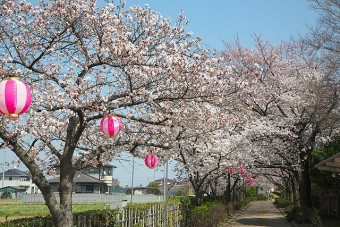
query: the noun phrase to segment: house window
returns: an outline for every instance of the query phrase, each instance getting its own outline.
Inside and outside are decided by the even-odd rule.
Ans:
[[[77,193],[93,193],[93,185],[77,185],[76,190]]]
[[[110,176],[112,173],[112,169],[108,168],[110,169],[107,169],[107,172]]]
[[[97,173],[100,171],[96,168],[91,167],[89,170],[89,173]]]
[[[86,192],[89,193],[93,193],[93,185],[86,185]]]
[[[107,176],[108,174],[107,175],[107,171],[108,170],[104,169],[102,171],[102,176]]]
[[[12,181],[12,177],[9,177],[9,181]]]
[[[82,186],[78,185],[77,185],[76,190],[77,193],[86,192],[81,190],[83,189]]]

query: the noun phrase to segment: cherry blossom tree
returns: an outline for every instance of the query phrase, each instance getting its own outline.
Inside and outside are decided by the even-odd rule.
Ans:
[[[208,130],[212,130],[213,121],[219,117],[211,120],[205,118],[212,115],[202,114],[198,111],[201,115],[200,121],[195,117],[196,121],[189,121],[195,123],[191,129],[188,124],[178,133],[176,147],[174,159],[180,163],[180,167],[177,171],[179,175],[183,175],[187,176],[195,192],[197,205],[203,205],[203,197],[210,183],[212,183],[220,171],[222,161],[226,158],[226,153],[221,151],[218,143],[216,143],[216,135],[214,139],[214,132]],[[205,130],[199,130],[203,128]]]
[[[289,43],[276,47],[257,38],[257,49],[251,50],[243,47],[238,44],[234,45],[228,44],[224,55],[226,60],[233,69],[235,74],[239,76],[238,85],[239,89],[237,93],[239,101],[254,114],[248,114],[250,124],[246,126],[245,132],[249,131],[246,136],[251,142],[254,155],[254,160],[267,163],[281,163],[285,165],[289,161],[298,166],[300,189],[300,204],[305,207],[311,207],[310,197],[311,189],[309,173],[309,162],[312,150],[339,130],[338,105],[339,98],[338,89],[338,84],[326,81],[327,76],[318,68],[319,64],[312,56],[307,56],[304,51],[303,45],[291,44]]]
[[[128,9],[124,9],[124,3],[109,2],[104,7],[97,7],[95,1],[68,0],[41,1],[39,7],[25,1],[7,0],[0,7],[0,69],[1,77],[16,76],[28,83],[33,93],[33,100],[29,113],[24,114],[17,120],[8,120],[2,117],[0,136],[4,146],[12,150],[31,172],[34,182],[40,189],[56,225],[65,227],[73,226],[72,203],[72,182],[76,172],[90,166],[98,166],[110,160],[119,152],[126,151],[134,153],[145,152],[145,147],[160,151],[169,147],[175,139],[171,129],[180,116],[179,103],[197,100],[205,101],[220,91],[212,89],[219,73],[213,73],[218,61],[210,51],[200,47],[200,39],[184,31],[185,18],[182,14],[172,26],[170,19],[164,18],[158,13],[147,7],[134,6]],[[122,119],[124,126],[120,135],[115,139],[108,139],[99,131],[99,119],[110,114],[114,114]],[[60,165],[59,202],[48,183],[46,173],[53,173],[55,165]]]
[[[208,188],[214,190],[210,190],[214,194],[218,179],[219,177],[227,175],[228,167],[237,165],[240,160],[246,160],[247,156],[246,153],[247,149],[241,150],[249,145],[244,143],[243,138],[238,131],[239,125],[241,126],[243,118],[232,111],[232,107],[227,108],[225,104],[228,100],[219,96],[214,96],[215,100],[209,103],[203,104],[199,102],[191,102],[187,108],[179,108],[186,110],[181,113],[182,117],[182,121],[177,123],[174,129],[176,135],[176,144],[172,147],[173,153],[173,159],[177,160],[180,164],[180,168],[176,171],[180,174],[187,176],[195,192],[197,205],[202,205],[203,201],[203,195],[207,192]],[[224,83],[222,87],[229,86],[229,83]]]
[[[339,9],[340,5],[338,1],[330,0],[312,0],[311,3],[312,8],[319,14],[316,25],[313,29],[312,27],[310,32],[307,36],[303,38],[304,42],[310,46],[314,50],[314,54],[320,56],[320,61],[322,61],[326,66],[324,70],[332,72],[330,75],[333,79],[339,79],[339,68],[340,64],[339,53],[339,37],[340,15]],[[338,76],[334,78],[334,75]]]

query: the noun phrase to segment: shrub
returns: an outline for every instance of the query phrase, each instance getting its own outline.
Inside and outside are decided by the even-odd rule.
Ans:
[[[1,197],[1,199],[5,199],[12,198],[12,192],[10,190],[6,189],[2,192]]]
[[[116,222],[116,216],[118,211],[116,210],[92,210],[90,211],[80,212],[74,214],[74,225],[77,226],[82,226],[88,224],[85,222],[91,222],[91,226],[96,227],[109,226],[113,226]]]
[[[51,227],[55,226],[54,224],[51,216],[44,217],[40,216],[36,216],[38,217],[27,218],[23,218],[17,219],[11,221],[7,221],[3,223],[0,223],[0,227],[33,227],[31,226],[38,227],[43,227],[47,226]]]
[[[179,203],[180,213],[181,211],[181,216],[180,220],[186,225],[184,226],[188,226],[188,222],[190,217],[190,211],[194,206],[195,202],[195,198],[194,197],[182,196],[178,196],[174,197],[171,197],[168,202],[172,202]]]
[[[211,213],[209,208],[208,205],[204,205],[200,206],[196,206],[192,209],[190,213],[190,217],[189,226],[196,227],[202,227],[207,226],[207,227],[211,226],[210,222],[211,218]]]
[[[239,210],[249,204],[250,200],[251,199],[247,198],[246,199],[238,201],[237,200],[234,206],[234,209],[237,210]]]
[[[91,226],[93,227],[114,226],[115,222],[116,214],[117,210],[93,210],[91,211],[80,212],[74,214],[74,226],[79,226],[86,225],[87,222],[91,221]],[[51,216],[42,217],[41,215],[36,217],[26,218],[17,219],[3,223],[0,223],[0,227],[9,227],[7,226],[16,227],[47,227],[45,226],[51,227],[55,226],[53,220]]]
[[[275,204],[277,204],[279,208],[285,208],[289,207],[293,205],[293,202],[285,199],[280,198],[276,198],[275,200]]]
[[[282,194],[281,191],[277,190],[274,190],[272,193],[272,194],[277,196],[280,197],[281,197]]]
[[[305,223],[309,223],[309,221],[306,215],[306,213],[301,207],[297,206],[289,210],[288,209],[287,217],[288,221],[293,221],[294,219],[296,223],[300,224]]]
[[[185,219],[182,221],[181,226],[200,227],[212,227],[216,226],[224,220],[228,212],[227,211],[227,207],[223,199],[219,200],[206,200],[202,206],[191,206],[190,210],[189,211],[189,215],[187,220]],[[193,200],[192,204],[195,204]]]
[[[247,188],[245,194],[246,192],[246,197],[256,197],[257,196],[256,187],[251,187]]]
[[[259,194],[257,197],[257,201],[258,200],[264,201],[267,200],[267,196],[263,194]]]
[[[250,197],[246,198],[249,202],[252,201],[256,201],[257,199],[256,195],[255,197]]]
[[[297,206],[287,211],[287,220],[290,221],[294,221],[299,224],[308,224],[312,223],[314,227],[315,226],[322,226],[322,222],[320,214],[315,208],[310,208],[304,209],[301,207]]]
[[[214,227],[224,220],[227,213],[227,207],[223,200],[219,201],[205,201],[204,206],[194,206],[195,203],[194,198],[182,196],[180,197],[170,198],[168,203],[177,203],[180,208],[180,213],[178,219],[181,220],[181,224],[185,226],[198,227]],[[87,226],[90,222],[92,227],[97,227],[114,226],[118,223],[116,219],[118,210],[113,210],[107,209],[105,210],[93,210],[74,213],[74,226]],[[17,219],[3,223],[0,223],[0,227],[6,227],[11,226],[16,227],[32,227],[30,226],[39,227],[46,227],[44,226],[53,227],[54,224],[51,216],[43,217],[38,217]],[[127,209],[136,209],[140,212],[136,215],[145,217],[150,206],[157,203],[147,203],[145,204],[128,204]],[[239,202],[239,206],[241,207],[249,203],[249,198],[248,200]],[[169,214],[169,226],[172,226],[171,222],[174,217]],[[142,226],[142,222],[136,224],[136,226]]]
[[[224,221],[228,213],[228,208],[225,203],[224,203],[220,201],[215,201],[217,202],[213,203],[210,209],[211,215],[211,223],[215,224],[211,226],[217,225],[221,222]]]

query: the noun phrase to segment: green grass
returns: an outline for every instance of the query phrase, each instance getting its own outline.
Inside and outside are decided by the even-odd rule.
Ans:
[[[25,203],[19,200],[5,200],[1,199],[0,202],[0,217],[23,216],[21,217],[36,216],[45,216],[49,214],[49,211],[47,207],[44,203]],[[90,210],[100,210],[105,209],[105,203],[80,203],[76,204],[73,204],[73,212],[80,212]]]

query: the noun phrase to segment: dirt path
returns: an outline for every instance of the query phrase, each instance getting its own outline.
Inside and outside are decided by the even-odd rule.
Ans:
[[[288,222],[283,214],[275,207],[271,201],[256,201],[250,203],[247,208],[228,220],[224,223],[219,226],[222,227],[242,227],[246,226],[253,227],[291,227],[292,225]]]

